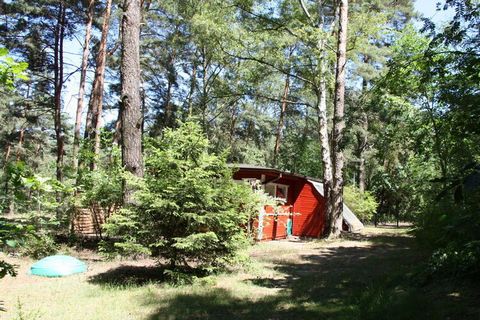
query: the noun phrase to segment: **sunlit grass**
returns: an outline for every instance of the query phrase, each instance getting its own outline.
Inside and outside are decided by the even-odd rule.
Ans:
[[[260,243],[249,250],[253,262],[245,268],[238,268],[231,272],[196,279],[193,284],[178,287],[161,282],[160,269],[155,269],[151,261],[119,261],[115,262],[89,261],[89,273],[63,278],[43,278],[30,276],[26,272],[33,261],[26,259],[12,259],[20,266],[19,277],[0,280],[0,297],[8,311],[0,315],[1,319],[181,319],[419,319],[445,319],[447,314],[456,315],[458,319],[478,319],[478,308],[466,309],[461,299],[465,296],[472,302],[477,298],[469,290],[470,296],[455,286],[444,289],[437,287],[424,288],[413,286],[407,275],[423,256],[411,247],[413,240],[404,229],[374,229],[368,228],[364,234],[336,241],[285,241]],[[140,267],[146,263],[148,268]]]

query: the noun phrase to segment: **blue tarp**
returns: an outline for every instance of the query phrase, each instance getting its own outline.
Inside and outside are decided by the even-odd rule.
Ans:
[[[72,274],[85,272],[87,269],[87,265],[83,262],[73,257],[65,255],[54,255],[42,259],[33,264],[30,269],[30,274],[47,277],[60,277],[67,276]]]

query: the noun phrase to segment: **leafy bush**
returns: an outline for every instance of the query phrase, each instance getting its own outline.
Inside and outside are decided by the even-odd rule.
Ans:
[[[376,211],[378,204],[374,196],[370,192],[366,191],[362,193],[357,187],[353,186],[344,186],[344,199],[346,204],[355,214],[361,221],[366,222],[371,221]]]
[[[136,204],[113,215],[105,226],[108,235],[123,239],[115,243],[115,248],[125,254],[146,254],[168,260],[171,266],[189,265],[211,271],[232,261],[235,257],[238,249],[247,244],[247,236],[244,228],[249,218],[258,207],[255,195],[248,186],[234,183],[231,170],[227,165],[225,156],[219,156],[209,153],[209,142],[203,134],[199,125],[193,122],[183,123],[177,130],[166,129],[162,139],[148,141],[145,152],[145,176],[143,180],[137,181],[139,190],[135,194]]]
[[[473,241],[468,243],[462,248],[456,248],[456,246],[452,245],[445,248],[437,249],[432,255],[429,262],[427,272],[431,275],[451,276],[455,277],[478,276],[480,273],[480,241]]]
[[[34,258],[39,259],[53,254],[57,252],[58,248],[53,237],[47,234],[43,233],[38,234],[28,233],[21,242],[19,250],[20,254]]]
[[[0,219],[0,251],[9,251],[14,250],[17,245],[17,240],[22,236],[23,232],[22,227],[16,224]],[[13,265],[2,260],[0,260],[0,280],[7,275],[16,276],[16,271]]]
[[[453,201],[453,198],[445,198],[432,204],[424,214],[418,218],[415,234],[421,245],[432,251],[432,254],[426,271],[430,276],[440,275],[454,277],[478,277],[480,274],[480,234],[478,231],[480,227],[480,191],[465,194],[465,198],[460,202]]]
[[[105,210],[108,216],[121,206],[122,202],[123,193],[122,185],[124,176],[124,172],[120,160],[120,150],[115,146],[110,152],[110,159],[107,165],[101,166],[96,170],[92,171],[89,170],[82,175],[82,195],[81,202],[82,206],[92,207],[99,206]]]

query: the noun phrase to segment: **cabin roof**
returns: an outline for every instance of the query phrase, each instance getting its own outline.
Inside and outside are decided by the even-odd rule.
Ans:
[[[258,171],[267,172],[271,172],[284,175],[284,176],[289,177],[287,176],[299,178],[307,180],[312,180],[318,182],[322,182],[322,180],[318,178],[312,177],[290,172],[291,171],[284,171],[279,169],[260,166],[248,164],[230,164],[228,165],[232,168],[237,168],[241,170]]]

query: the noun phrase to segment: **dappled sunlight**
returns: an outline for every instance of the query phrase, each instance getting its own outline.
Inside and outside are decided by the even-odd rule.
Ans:
[[[323,242],[279,241],[261,244],[252,249],[252,255],[264,268],[263,274],[252,277],[232,277],[228,283],[218,284],[212,289],[178,296],[161,307],[148,319],[217,319],[221,318],[240,319],[289,319],[293,317],[300,319],[318,319],[324,317],[331,319],[351,319],[358,318],[356,314],[357,309],[356,298],[367,285],[393,271],[397,271],[414,263],[419,258],[407,250],[413,239],[396,234],[389,237],[383,234],[368,236],[368,241],[339,240],[335,242]]]
[[[71,277],[50,279],[30,276],[25,273],[32,261],[27,259],[18,259],[21,273],[16,279],[6,278],[2,280],[2,297],[9,312],[7,319],[11,319],[17,312],[16,301],[17,297],[26,312],[40,312],[45,319],[53,319],[59,315],[64,319],[188,319],[380,319],[387,313],[394,319],[447,319],[436,311],[448,308],[449,314],[458,315],[449,319],[474,319],[479,309],[465,305],[465,301],[478,301],[480,297],[473,284],[460,284],[445,282],[439,286],[421,287],[412,287],[409,283],[416,279],[405,275],[424,258],[416,248],[414,239],[400,232],[388,235],[367,232],[361,236],[366,240],[341,239],[334,241],[278,241],[260,244],[251,248],[253,264],[234,272],[195,278],[192,284],[175,286],[165,281],[162,268],[156,266],[154,260],[124,261],[89,261],[89,271],[85,274]]]

